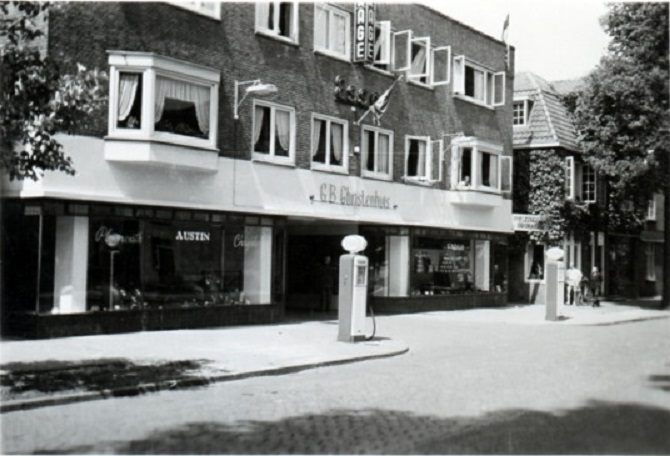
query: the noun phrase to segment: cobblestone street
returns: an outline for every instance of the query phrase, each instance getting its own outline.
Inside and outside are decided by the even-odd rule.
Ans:
[[[440,313],[377,318],[378,336],[400,338],[408,342],[410,352],[396,357],[317,369],[282,376],[249,378],[202,388],[44,408],[2,414],[3,453],[210,453],[387,454],[472,453],[645,454],[670,452],[670,324],[666,319],[602,326],[537,326],[508,323],[498,324],[448,320]]]

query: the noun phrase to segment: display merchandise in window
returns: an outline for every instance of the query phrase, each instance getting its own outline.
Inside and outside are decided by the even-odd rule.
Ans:
[[[473,273],[473,265],[471,241],[467,240],[451,240],[438,238],[418,237],[415,241],[416,246],[412,252],[412,258],[413,270],[411,288],[411,295],[428,295],[456,293],[474,290]]]

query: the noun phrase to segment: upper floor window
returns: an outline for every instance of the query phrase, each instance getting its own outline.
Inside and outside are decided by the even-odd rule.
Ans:
[[[489,143],[473,138],[466,137],[452,141],[451,154],[451,187],[457,189],[466,189],[498,191],[508,191],[512,189],[501,188],[501,180],[507,185],[511,185],[511,166],[499,167],[502,149],[499,145]],[[509,175],[501,176],[502,170]]]
[[[393,132],[380,129],[365,125],[362,129],[362,176],[375,177],[386,179],[392,179],[393,139]]]
[[[594,169],[588,165],[575,162],[575,158],[571,156],[565,158],[565,189],[566,199],[578,202],[593,203],[597,201],[597,175]]]
[[[505,72],[493,72],[485,68],[466,59],[465,56],[458,56],[454,58],[454,94],[468,100],[487,107],[492,107],[504,105],[505,101]]]
[[[295,112],[293,108],[285,107],[263,101],[256,100],[254,107],[253,134],[253,158],[261,160],[287,164],[293,164],[295,152]]]
[[[653,197],[649,200],[647,208],[646,220],[651,221],[655,221],[657,220],[656,207],[656,202],[654,197]]]
[[[348,169],[348,124],[342,120],[314,114],[312,121],[312,136],[311,147],[312,167],[315,169],[321,169],[340,172],[346,172]]]
[[[451,50],[450,46],[437,47],[431,46],[430,37],[414,37],[411,30],[394,32],[385,32],[391,34],[392,38],[382,38],[383,41],[391,41],[391,66],[394,71],[406,72],[408,80],[414,82],[430,86],[444,85],[450,83],[450,72]]]
[[[327,4],[316,3],[315,8],[314,33],[314,49],[349,60],[350,56],[350,14]]]
[[[256,31],[262,33],[290,41],[296,43],[298,42],[298,2],[260,2],[256,4]]]
[[[443,154],[442,147],[443,143],[441,140],[435,141],[431,141],[429,137],[421,137],[409,136],[406,138],[405,151],[405,179],[429,183],[439,181],[443,178],[441,172],[442,166]]]
[[[532,108],[532,101],[527,99],[521,100],[515,100],[513,103],[513,126],[527,126],[529,123],[530,111]]]
[[[221,3],[217,1],[216,2],[204,1],[173,0],[167,0],[171,3],[177,6],[196,12],[205,16],[211,17],[215,19],[220,19]]]
[[[110,71],[110,104],[109,137],[116,138],[146,140],[155,140],[194,147],[215,148],[218,110],[218,91],[220,75],[216,70],[149,53],[113,51],[109,55]]]

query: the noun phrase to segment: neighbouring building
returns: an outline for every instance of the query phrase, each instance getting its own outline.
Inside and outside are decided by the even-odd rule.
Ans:
[[[587,277],[594,266],[601,271],[603,278],[600,293],[614,297],[656,296],[662,293],[662,248],[664,223],[662,211],[663,195],[657,195],[649,203],[645,225],[642,231],[632,232],[608,231],[604,219],[608,204],[606,183],[583,159],[584,154],[573,123],[560,97],[578,88],[580,81],[559,81],[551,83],[530,72],[516,75],[513,101],[514,185],[514,201],[513,214],[516,233],[510,253],[510,300],[516,302],[545,303],[545,283],[544,272],[545,250],[552,244],[561,246],[565,253],[566,266],[573,264]],[[554,215],[571,218],[563,237],[549,241],[545,235],[547,227],[543,222]],[[562,212],[552,214],[551,201],[556,201],[555,210]],[[549,198],[547,187],[556,191]],[[533,177],[543,175],[542,183]],[[580,227],[570,229],[570,223],[576,224]]]
[[[507,299],[507,247],[512,228],[512,104],[514,81],[514,48],[422,5],[341,3],[65,2],[48,16],[47,52],[109,72],[109,106],[76,135],[58,136],[78,173],[74,176],[47,172],[40,180],[3,183],[3,266],[2,313],[5,332],[32,337],[279,322],[287,311],[319,310],[326,256],[337,266],[343,236],[360,233],[368,242],[370,302],[377,314],[506,305]],[[337,307],[337,282],[325,306],[332,311]]]

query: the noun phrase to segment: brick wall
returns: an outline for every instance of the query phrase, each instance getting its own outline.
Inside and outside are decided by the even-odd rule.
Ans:
[[[365,111],[352,112],[350,106],[335,102],[333,94],[334,80],[338,75],[357,87],[381,93],[393,82],[393,77],[355,64],[315,53],[313,49],[314,5],[302,2],[299,7],[299,45],[292,45],[254,33],[255,7],[253,3],[222,3],[221,20],[212,19],[170,4],[141,2],[71,2],[51,14],[49,33],[49,53],[63,56],[91,67],[107,68],[107,50],[118,50],[151,52],[221,69],[218,145],[223,156],[250,157],[252,120],[252,104],[250,99],[241,106],[239,122],[233,120],[234,81],[256,79],[275,84],[280,91],[269,100],[295,108],[297,125],[296,166],[309,169],[310,163],[310,134],[312,113],[320,113],[350,120],[350,148],[360,144],[360,128],[353,124]],[[491,110],[451,97],[451,85],[429,89],[402,81],[397,85],[381,127],[394,131],[394,178],[399,179],[404,173],[405,135],[429,136],[436,141],[444,134],[462,131],[480,138],[503,144],[506,155],[512,151],[511,102],[513,95],[513,48],[511,63],[506,80],[506,106]],[[395,30],[413,29],[415,36],[430,36],[433,46],[452,45],[452,56],[463,54],[495,71],[505,71],[505,48],[502,43],[425,7],[408,4],[381,4],[377,5],[377,20],[390,20]],[[88,134],[103,137],[107,132],[107,111],[101,113]],[[359,155],[350,158],[350,171],[357,176],[359,169]],[[343,8],[353,10],[352,3]]]

